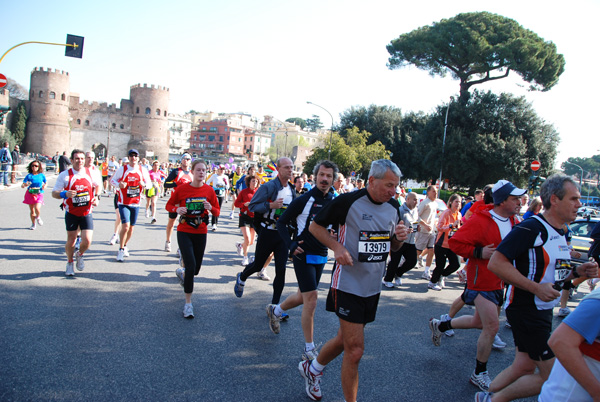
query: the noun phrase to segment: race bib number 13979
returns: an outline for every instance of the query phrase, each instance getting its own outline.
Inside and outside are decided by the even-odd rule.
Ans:
[[[390,249],[390,233],[387,231],[361,231],[359,235],[358,250],[358,258],[360,262],[378,262],[385,261]]]

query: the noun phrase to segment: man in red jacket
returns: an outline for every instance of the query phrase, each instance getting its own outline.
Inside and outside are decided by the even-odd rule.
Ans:
[[[518,221],[514,219],[520,208],[520,197],[527,191],[516,187],[511,183],[505,180],[500,180],[493,187],[492,192],[494,204],[474,214],[449,241],[449,246],[453,252],[468,259],[467,269],[467,286],[461,297],[466,304],[475,305],[476,309],[474,316],[465,316],[442,322],[436,319],[431,319],[429,324],[432,332],[433,345],[440,346],[442,332],[452,329],[466,329],[477,328],[482,330],[477,343],[476,367],[470,378],[471,383],[486,392],[491,381],[487,371],[487,363],[499,325],[498,312],[503,300],[503,281],[487,269],[488,262],[496,247]]]

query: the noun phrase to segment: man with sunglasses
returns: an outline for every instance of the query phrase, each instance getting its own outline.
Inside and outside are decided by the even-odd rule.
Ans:
[[[150,178],[147,170],[142,168],[139,163],[139,152],[135,149],[130,149],[128,153],[128,164],[122,166],[116,171],[111,180],[111,184],[117,189],[118,198],[117,202],[121,219],[120,240],[120,246],[116,259],[120,262],[124,262],[124,257],[129,257],[129,251],[127,247],[128,242],[131,238],[137,219],[142,191],[152,186]]]

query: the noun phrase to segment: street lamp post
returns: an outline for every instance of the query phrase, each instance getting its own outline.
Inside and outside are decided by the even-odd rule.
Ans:
[[[580,180],[579,181],[580,187],[580,191],[582,191],[582,183],[583,171],[582,167],[578,165],[568,161],[566,161],[564,162],[573,165],[577,167],[581,170]]]
[[[328,155],[328,159],[331,160],[331,156],[332,138],[334,125],[334,121],[332,116],[330,112],[328,110],[321,106],[309,101],[307,101],[307,104],[311,104],[320,108],[327,112],[330,116],[332,122],[331,124],[330,141]]]

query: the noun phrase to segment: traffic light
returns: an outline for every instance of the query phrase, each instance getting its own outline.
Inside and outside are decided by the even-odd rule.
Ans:
[[[537,176],[533,175],[529,177],[528,181],[528,185],[527,190],[531,193],[532,193],[534,188],[534,184],[536,180]]]
[[[533,192],[537,194],[539,194],[539,191],[541,186],[546,179],[546,178],[541,176],[537,176],[533,184]]]
[[[76,45],[74,46],[66,46],[65,51],[65,56],[77,58],[82,58],[83,47],[84,41],[84,37],[73,35],[67,34],[67,38],[66,43],[68,45]]]

